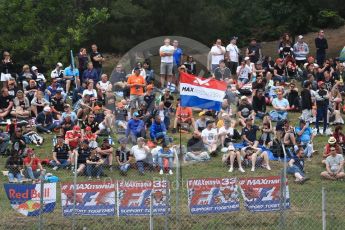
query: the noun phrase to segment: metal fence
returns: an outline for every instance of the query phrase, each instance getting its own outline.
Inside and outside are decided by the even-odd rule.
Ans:
[[[305,190],[303,186],[289,188],[290,208],[285,209],[286,202],[285,183],[281,183],[279,194],[279,210],[268,212],[251,212],[246,209],[243,199],[239,194],[240,204],[239,211],[221,213],[192,215],[188,207],[188,193],[185,179],[178,173],[173,176],[161,176],[148,180],[143,179],[143,181],[166,181],[168,186],[159,187],[159,196],[155,197],[154,187],[145,203],[149,213],[144,216],[121,216],[117,213],[110,217],[98,216],[81,216],[74,208],[78,206],[82,190],[76,191],[74,184],[87,183],[115,184],[116,196],[105,195],[100,202],[112,200],[116,211],[118,204],[116,200],[127,191],[121,191],[120,184],[130,184],[131,180],[126,178],[103,177],[100,181],[94,178],[90,180],[83,176],[74,177],[71,172],[68,180],[73,191],[68,198],[73,207],[72,212],[68,217],[63,215],[63,205],[67,200],[60,194],[63,189],[67,188],[63,182],[56,183],[56,204],[53,212],[49,213],[44,212],[48,202],[42,200],[44,196],[37,196],[36,202],[27,203],[21,207],[11,207],[3,185],[1,188],[1,194],[0,206],[1,210],[0,229],[76,229],[118,229],[122,228],[131,229],[254,229],[344,229],[345,223],[343,216],[345,208],[345,192],[342,188],[336,189],[321,188],[317,190]],[[41,181],[40,194],[48,195],[55,183],[49,183]],[[161,203],[166,204],[159,215],[154,214],[154,203],[162,197]],[[39,214],[35,216],[25,216],[19,213],[20,209],[24,213],[34,209],[39,202]],[[111,171],[105,170],[106,175]],[[195,179],[202,179],[196,175]],[[28,182],[27,186],[34,186]],[[246,179],[246,176],[240,178]]]

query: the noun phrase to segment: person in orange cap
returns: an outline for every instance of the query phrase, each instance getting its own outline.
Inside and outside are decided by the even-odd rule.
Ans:
[[[147,111],[149,112],[153,112],[151,111],[155,108],[154,107],[155,96],[153,92],[154,86],[151,84],[146,87],[146,91],[144,95],[144,99],[143,99],[147,106]]]

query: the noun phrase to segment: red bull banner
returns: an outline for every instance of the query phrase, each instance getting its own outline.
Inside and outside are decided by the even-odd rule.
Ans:
[[[86,182],[84,183],[76,183],[76,192],[75,196],[74,195],[74,187],[73,183],[61,183],[61,200],[63,215],[66,216],[70,216],[74,214],[82,216],[115,216],[115,184],[112,182]],[[75,206],[74,205],[74,197],[75,197]]]
[[[170,191],[169,186],[167,181],[163,180],[156,181],[118,181],[117,203],[118,207],[118,216],[137,216],[150,215],[151,210],[153,215],[163,215],[170,212],[170,201],[169,203]],[[151,196],[152,198],[152,205],[151,202]]]
[[[242,195],[244,199],[246,210],[253,212],[259,212],[276,211],[280,210],[281,205],[280,192],[280,186],[281,180],[279,176],[273,176],[269,177],[257,177],[240,179],[239,183]],[[288,186],[286,186],[286,199],[285,208],[290,208],[290,200]]]
[[[23,215],[28,216],[38,216],[41,209],[45,213],[53,212],[55,208],[56,200],[56,183],[45,183],[43,188],[43,192],[41,195],[41,184],[4,184],[4,187],[7,197],[10,201],[12,208]],[[41,207],[40,200],[43,195],[43,207]]]
[[[238,211],[240,206],[237,186],[237,182],[236,178],[213,178],[211,179],[192,179],[188,180],[187,184],[188,194],[188,204],[191,215],[192,214],[221,213],[226,212]]]

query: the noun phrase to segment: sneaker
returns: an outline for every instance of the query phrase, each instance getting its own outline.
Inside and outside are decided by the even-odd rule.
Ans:
[[[159,173],[161,175],[163,175],[163,169],[161,169]]]
[[[173,175],[173,174],[172,170],[169,170],[169,175]]]
[[[231,168],[227,171],[229,172],[233,172],[233,167],[229,167]]]
[[[52,168],[54,169],[52,170],[56,171],[58,168],[58,166],[56,166]]]
[[[47,130],[47,133],[50,134],[52,132],[49,130]]]
[[[251,168],[251,171],[254,172],[255,170],[255,168]]]
[[[88,180],[92,180],[92,177],[90,176],[89,175]]]
[[[239,169],[240,172],[245,173],[245,171],[241,166]]]
[[[100,180],[100,176],[97,176],[96,179],[99,180]]]
[[[269,165],[267,165],[266,168],[267,170],[271,171],[271,169]]]

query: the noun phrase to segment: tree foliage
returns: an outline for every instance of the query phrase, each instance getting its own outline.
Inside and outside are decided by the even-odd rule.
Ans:
[[[344,24],[345,6],[341,0],[306,0],[302,1],[292,0],[203,0],[194,1],[174,0],[61,0],[57,1],[45,0],[13,0],[9,1],[1,1],[0,10],[2,17],[0,21],[0,46],[4,49],[8,49],[15,55],[14,59],[21,64],[32,63],[50,66],[57,61],[67,61],[69,49],[77,50],[82,46],[88,46],[94,42],[100,46],[102,51],[120,53],[125,52],[138,43],[156,36],[172,35],[188,37],[210,45],[217,37],[221,38],[227,42],[231,36],[239,36],[241,45],[247,44],[249,37],[255,37],[260,40],[278,39],[283,32],[288,32],[294,35],[307,32],[322,27],[336,27]]]

